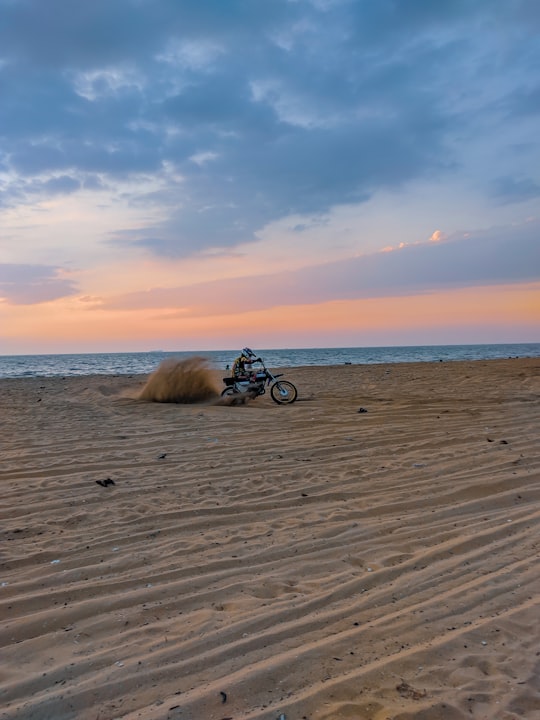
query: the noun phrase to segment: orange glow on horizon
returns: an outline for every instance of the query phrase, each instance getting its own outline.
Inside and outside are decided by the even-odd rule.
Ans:
[[[280,307],[234,314],[197,317],[186,316],[176,308],[129,311],[101,310],[79,300],[65,300],[33,306],[12,306],[0,305],[0,314],[6,346],[1,351],[8,354],[31,352],[78,352],[100,352],[109,349],[142,350],[155,348],[178,349],[178,340],[188,339],[193,346],[223,348],[235,346],[234,337],[256,336],[259,347],[278,346],[291,348],[296,337],[296,346],[305,346],[306,338],[314,338],[309,342],[323,346],[337,335],[344,336],[348,333],[360,339],[376,334],[387,338],[387,344],[392,344],[393,334],[401,338],[408,332],[436,330],[440,338],[446,328],[453,338],[460,328],[481,327],[495,331],[499,328],[530,327],[530,341],[534,342],[540,328],[540,284],[527,284],[459,289],[422,295],[334,301],[318,304]]]

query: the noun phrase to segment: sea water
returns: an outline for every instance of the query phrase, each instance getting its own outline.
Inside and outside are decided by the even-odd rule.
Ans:
[[[346,364],[381,364],[407,362],[431,362],[461,360],[479,360],[524,357],[540,357],[540,343],[529,344],[453,345],[390,347],[317,348],[301,349],[253,349],[262,357],[269,368],[312,366],[326,366]],[[147,374],[155,370],[164,359],[171,357],[181,360],[193,356],[206,357],[213,368],[227,370],[239,353],[239,349],[233,350],[163,352],[165,351],[109,353],[26,355],[0,355],[0,378],[47,377],[59,377],[93,375],[130,375]]]

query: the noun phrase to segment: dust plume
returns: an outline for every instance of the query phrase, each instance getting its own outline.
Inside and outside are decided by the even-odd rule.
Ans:
[[[212,373],[207,364],[207,359],[200,357],[193,357],[183,360],[170,358],[161,362],[157,369],[150,376],[139,396],[139,400],[167,403],[195,403],[212,399],[219,395]]]

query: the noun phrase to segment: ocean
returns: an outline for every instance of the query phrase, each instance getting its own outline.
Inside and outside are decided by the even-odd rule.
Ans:
[[[461,360],[479,360],[524,357],[540,357],[540,343],[528,344],[458,345],[392,347],[316,348],[302,349],[253,349],[262,357],[269,368],[312,366],[325,366],[345,364],[382,364],[406,362],[431,362]],[[147,374],[155,370],[165,358],[183,359],[194,356],[207,358],[212,367],[225,370],[230,366],[240,351],[235,350],[167,352],[163,351],[110,353],[27,355],[0,356],[0,378],[49,377],[59,377],[93,375],[130,375]]]

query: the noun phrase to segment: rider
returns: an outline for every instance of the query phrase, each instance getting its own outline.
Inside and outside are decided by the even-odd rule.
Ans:
[[[246,347],[242,350],[240,355],[235,360],[232,367],[232,377],[238,380],[245,380],[250,379],[249,371],[245,366],[250,366],[254,363],[261,362],[260,358],[255,356],[255,354],[251,349]]]

